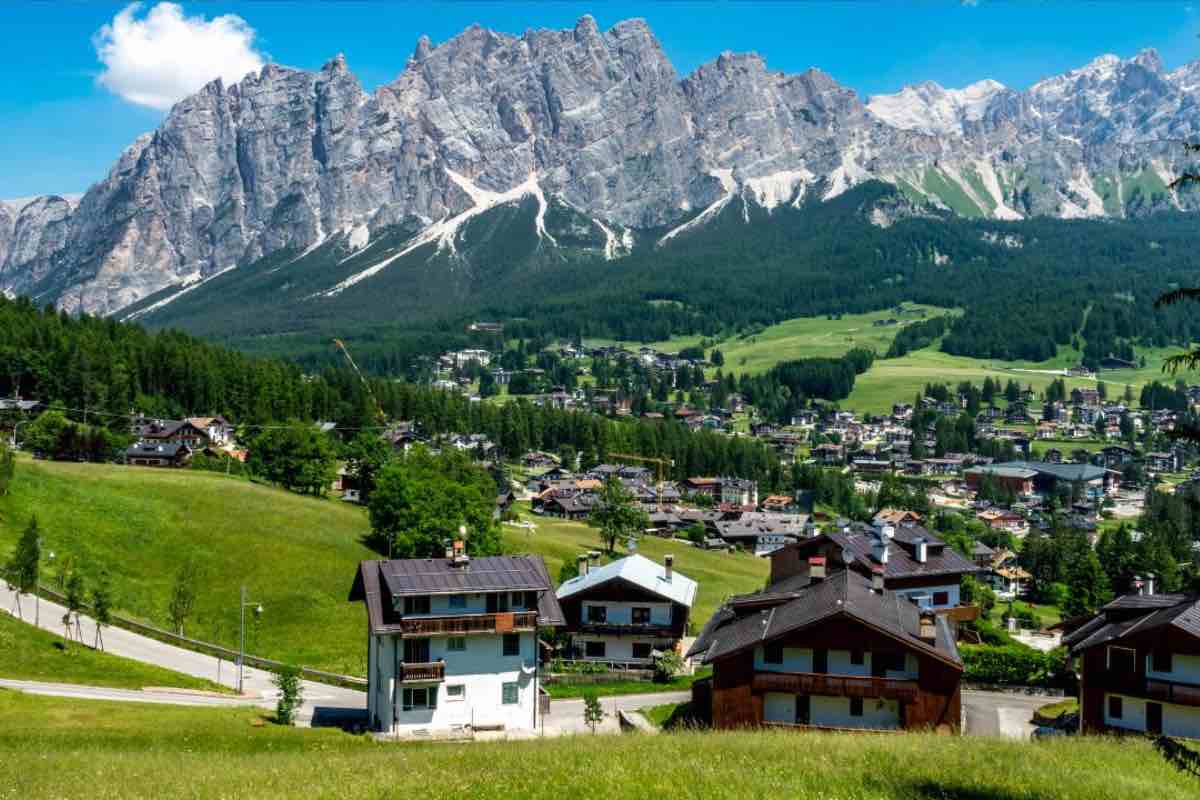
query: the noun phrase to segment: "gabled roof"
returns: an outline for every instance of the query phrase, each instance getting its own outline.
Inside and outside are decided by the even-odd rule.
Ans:
[[[396,596],[520,590],[538,592],[538,625],[557,626],[564,624],[564,619],[543,560],[538,554],[473,558],[467,568],[451,566],[446,559],[367,560],[361,561],[347,600],[362,601],[367,605],[369,627],[372,633],[391,633],[401,631],[400,617],[386,600],[385,595]]]
[[[577,576],[563,583],[557,590],[557,599],[562,600],[616,579],[621,579],[670,601],[691,608],[698,589],[697,582],[673,570],[671,580],[667,580],[665,567],[639,554],[634,554],[602,566],[589,569],[586,575]]]
[[[1169,626],[1200,639],[1200,596],[1181,594],[1161,594],[1157,595],[1126,595],[1118,598],[1102,608],[1099,614],[1062,639],[1073,654],[1095,646],[1110,643],[1131,635]]]
[[[971,574],[981,571],[976,565],[919,524],[895,526],[894,536],[890,543],[888,560],[884,568],[886,578],[890,579],[929,576]],[[876,562],[873,556],[873,544],[878,539],[873,528],[861,523],[848,525],[849,532],[838,530],[788,546],[806,551],[816,543],[830,541],[842,549],[845,562],[868,572]],[[927,545],[926,562],[917,562],[913,553],[916,539],[924,539]]]
[[[911,649],[923,652],[961,669],[961,659],[945,618],[938,616],[936,620],[936,640],[932,643],[919,638],[920,610],[912,602],[891,591],[877,593],[872,590],[870,579],[849,570],[840,570],[824,580],[812,584],[808,575],[792,576],[759,592],[732,598],[721,607],[707,623],[689,652],[688,656],[701,655],[705,664],[787,635],[840,615],[844,615],[894,638]]]

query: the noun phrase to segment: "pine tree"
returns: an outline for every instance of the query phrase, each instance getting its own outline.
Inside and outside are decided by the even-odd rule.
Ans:
[[[111,623],[111,608],[112,604],[110,575],[106,569],[101,569],[97,577],[91,593],[92,613],[96,628],[95,633],[95,640],[93,646],[103,651],[104,647],[102,629]]]
[[[1095,613],[1099,607],[1110,600],[1112,595],[1106,575],[1094,550],[1093,550],[1081,536],[1082,542],[1074,547],[1073,557],[1067,569],[1067,584],[1068,592],[1063,611],[1068,618],[1087,616]]]

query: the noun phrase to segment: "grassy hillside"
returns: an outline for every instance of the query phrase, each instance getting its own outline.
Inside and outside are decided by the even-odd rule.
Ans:
[[[727,596],[756,590],[764,586],[769,573],[769,561],[749,554],[731,554],[697,549],[689,544],[647,536],[640,539],[637,552],[652,560],[660,562],[667,553],[675,555],[675,570],[699,583],[698,594],[690,618],[698,631]],[[543,555],[552,579],[556,580],[563,562],[574,562],[578,555],[589,550],[603,550],[598,531],[582,523],[534,516],[526,513],[523,517],[534,522],[537,527],[535,532],[507,525],[503,528],[506,549],[516,552],[533,552]],[[618,549],[617,558],[625,554],[624,549]]]
[[[262,725],[257,711],[157,707],[66,701],[0,692],[0,763],[22,765],[0,782],[13,797],[329,797],[333,798],[402,797],[470,798],[474,800],[558,798],[579,790],[595,800],[654,797],[923,799],[929,798],[1115,800],[1141,796],[1172,800],[1195,797],[1197,782],[1170,769],[1143,740],[1069,739],[1034,744],[1002,740],[923,736],[807,734],[786,732],[686,733],[657,736],[604,736],[463,745],[380,743],[330,730],[315,731]]]
[[[369,527],[363,510],[342,503],[300,496],[211,473],[22,460],[8,497],[0,498],[0,561],[6,560],[20,533],[35,510],[43,531],[44,551],[55,551],[57,562],[75,556],[86,575],[104,565],[112,576],[116,609],[168,628],[168,600],[181,564],[192,559],[199,573],[196,610],[187,633],[233,646],[237,641],[239,587],[245,583],[251,598],[265,606],[260,623],[248,628],[247,641],[250,651],[299,664],[363,674],[365,614],[360,605],[345,601],[358,560],[374,556],[359,540]],[[53,569],[47,566],[44,581],[53,583]]]
[[[86,574],[105,566],[112,576],[116,607],[123,613],[169,628],[168,603],[180,565],[192,559],[199,571],[197,608],[187,632],[202,639],[236,645],[239,589],[244,582],[252,600],[261,602],[265,611],[257,625],[248,628],[247,647],[253,653],[307,666],[360,675],[365,673],[365,611],[345,600],[359,559],[378,557],[359,541],[369,527],[364,509],[332,500],[319,500],[210,473],[22,460],[9,495],[0,499],[0,564],[5,560],[35,510],[43,530],[44,551],[55,551],[57,562],[74,555]],[[646,538],[641,552],[658,561],[668,552],[676,554],[676,568],[702,584],[692,618],[701,626],[726,595],[761,588],[769,570],[765,561],[750,556],[703,552],[684,544]],[[544,556],[553,579],[563,563],[600,544],[597,531],[580,523],[536,518],[536,534],[505,525],[505,547],[512,552],[533,552]],[[46,566],[44,581],[53,584],[54,568]]]
[[[0,678],[83,684],[95,686],[136,689],[148,687],[163,687],[219,690],[218,685],[208,681],[95,650],[77,643],[67,644],[62,637],[37,628],[0,611],[0,651],[4,654],[0,662]],[[25,609],[26,618],[31,619],[32,607]]]

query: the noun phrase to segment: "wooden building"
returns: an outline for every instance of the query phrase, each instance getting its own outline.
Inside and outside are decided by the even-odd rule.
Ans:
[[[696,698],[707,697],[713,726],[719,729],[762,726],[793,728],[958,731],[961,712],[960,681],[963,668],[950,623],[944,616],[922,609],[884,587],[882,570],[875,569],[871,578],[845,568],[826,577],[824,558],[812,557],[807,571],[775,583],[759,592],[730,599],[713,615],[688,654],[713,667],[711,682],[697,688]]]
[[[1200,596],[1180,594],[1153,594],[1153,580],[1143,583],[1141,593],[1123,596],[1106,605],[1099,614],[1063,639],[1076,663],[1080,686],[1080,728],[1084,734],[1118,730],[1200,739]]]

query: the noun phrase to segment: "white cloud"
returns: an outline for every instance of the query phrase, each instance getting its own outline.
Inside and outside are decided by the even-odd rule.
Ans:
[[[99,84],[130,102],[164,110],[217,77],[229,84],[262,67],[265,58],[254,48],[255,31],[239,16],[228,14],[206,20],[203,15],[187,17],[179,4],[161,1],[139,19],[140,2],[127,6],[97,32],[93,39],[98,58],[105,68],[97,79]]]

